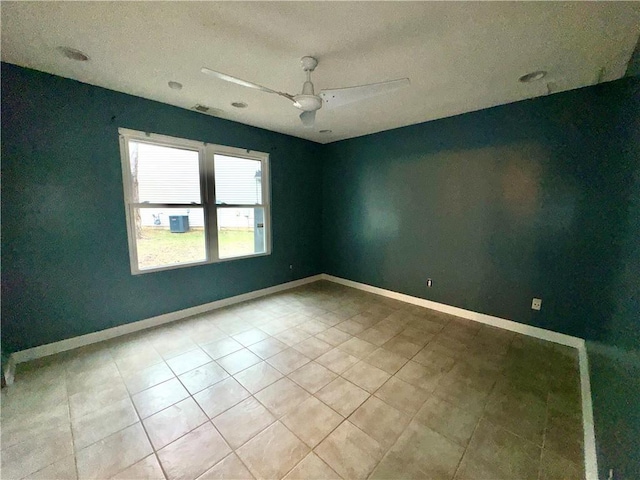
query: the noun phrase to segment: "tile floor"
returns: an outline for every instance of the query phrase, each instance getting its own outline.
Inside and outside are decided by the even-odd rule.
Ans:
[[[320,282],[143,332],[19,366],[14,386],[2,391],[2,479],[217,479],[221,478],[352,479],[584,479],[578,365],[574,350],[326,282]]]

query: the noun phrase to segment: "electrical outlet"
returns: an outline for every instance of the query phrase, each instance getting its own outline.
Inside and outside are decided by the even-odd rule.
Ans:
[[[531,308],[534,310],[541,310],[541,308],[542,300],[538,298],[533,298],[532,301]]]
[[[432,287],[432,279],[430,278],[428,278],[426,282],[427,287]]]

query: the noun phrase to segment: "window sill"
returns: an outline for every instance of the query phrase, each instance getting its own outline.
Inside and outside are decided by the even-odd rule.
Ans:
[[[134,276],[140,275],[184,268],[223,263],[233,261],[267,256],[271,255],[271,252],[225,258],[221,258],[217,260],[188,263],[183,263],[168,265],[160,267],[140,270],[141,269],[134,270],[133,268],[131,272]]]

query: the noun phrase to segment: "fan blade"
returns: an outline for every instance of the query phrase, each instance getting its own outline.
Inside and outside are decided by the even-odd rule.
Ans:
[[[283,92],[276,91],[260,85],[237,78],[232,76],[203,67],[200,71],[203,73],[219,79],[225,81],[246,87],[259,90],[264,92],[277,94],[286,98],[293,101],[293,95],[288,94]]]
[[[366,85],[327,90],[321,90],[320,95],[324,100],[327,108],[333,108],[338,107],[394,91],[407,86],[411,83],[408,78],[389,81]]]
[[[300,118],[304,127],[306,127],[310,128],[314,126],[315,122],[316,111],[312,111],[305,111],[300,114]]]

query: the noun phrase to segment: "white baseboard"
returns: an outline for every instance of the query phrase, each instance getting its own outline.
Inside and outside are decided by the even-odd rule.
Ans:
[[[593,413],[587,353],[584,339],[563,334],[476,312],[436,302],[325,274],[320,274],[302,279],[282,284],[162,315],[84,335],[16,352],[11,355],[9,363],[14,369],[16,364],[51,355],[168,323],[202,313],[293,288],[320,280],[326,280],[368,292],[493,326],[564,345],[578,349],[581,385],[584,434],[585,462],[586,480],[598,480]]]
[[[586,346],[578,347],[582,406],[583,420],[584,450],[585,460],[585,478],[588,480],[598,480],[598,472],[593,408],[590,381],[588,358]]]
[[[552,331],[480,313],[404,294],[326,274],[322,274],[322,279],[327,280],[347,286],[408,303],[438,311],[489,325],[564,345],[576,348],[586,345],[583,339]]]
[[[9,386],[13,384],[15,376],[16,362],[13,356],[9,356],[3,371],[2,373],[6,385]]]
[[[322,275],[316,275],[293,281],[200,305],[134,322],[103,330],[24,350],[13,353],[10,358],[17,364],[70,350],[142,330],[151,328],[202,313],[293,288],[320,280]]]
[[[592,400],[591,393],[587,352],[584,339],[500,318],[404,294],[322,273],[322,279],[408,303],[442,312],[474,321],[575,348],[578,349],[583,419],[585,466],[585,475],[587,480],[598,480],[598,474]]]

